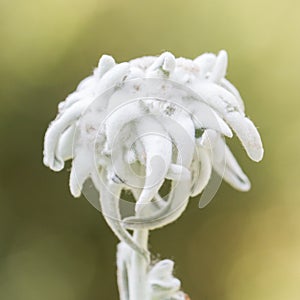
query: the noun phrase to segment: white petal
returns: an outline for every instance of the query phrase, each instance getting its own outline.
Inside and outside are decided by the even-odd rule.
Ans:
[[[182,179],[183,177],[183,180],[188,180],[190,176],[190,173],[188,169],[180,165],[175,164],[171,164],[168,171],[166,175],[166,178],[170,180],[177,180],[177,181]]]
[[[152,278],[159,278],[163,279],[168,277],[172,275],[174,266],[174,262],[173,261],[168,259],[165,259],[160,261],[153,266],[149,272],[149,277],[150,281]]]
[[[199,101],[195,101],[192,106],[191,111],[195,124],[196,128],[202,128],[213,129],[221,133],[226,136],[231,138],[233,135],[231,130],[227,124],[223,121],[213,109],[206,104]]]
[[[148,69],[147,71],[147,75],[151,77],[151,75],[156,75],[157,73],[157,71],[162,72],[163,72],[163,75],[167,75],[168,76],[175,68],[176,64],[176,60],[173,54],[169,52],[164,52],[164,53],[160,55]]]
[[[77,93],[77,95],[81,95],[83,94],[78,92],[82,92],[84,90],[89,89],[94,86],[95,82],[95,77],[92,75],[91,75],[82,80],[78,85],[76,90],[77,91],[72,94],[70,94],[68,98],[71,97],[69,98],[74,97],[71,95],[75,95],[76,92]],[[66,100],[68,101],[72,100],[70,99]]]
[[[107,90],[117,86],[122,83],[122,82],[129,73],[130,67],[129,63],[122,63],[117,65],[116,65],[107,71],[103,76],[98,84],[96,89],[96,93],[101,95],[102,94],[107,91]]]
[[[245,108],[244,103],[241,97],[239,92],[231,82],[229,82],[226,78],[222,78],[220,82],[220,85],[231,93],[235,96],[239,104],[240,109],[243,113],[245,110]]]
[[[62,114],[57,117],[50,125],[45,135],[44,148],[44,164],[50,168],[55,171],[60,171],[64,166],[64,161],[56,157],[55,154],[59,138],[64,131],[80,117],[81,113],[85,110],[86,104],[81,102],[78,102],[71,107]]]
[[[170,165],[172,156],[172,144],[170,139],[163,128],[153,118],[149,117],[145,117],[139,121],[137,125],[138,135],[144,147],[145,154],[146,158],[146,174],[145,185],[138,201],[136,205],[136,212],[141,213],[143,206],[147,205],[158,191],[164,181]]]
[[[240,104],[234,95],[224,88],[212,82],[199,82],[191,86],[203,101],[213,108],[218,112],[224,115],[229,112],[234,111],[238,111],[243,113],[240,108]]]
[[[85,181],[87,180],[91,173],[93,160],[93,154],[85,148],[79,146],[76,152],[75,157],[72,162],[72,166],[70,176],[70,183],[69,181],[71,194],[75,197],[79,197],[81,194],[82,188]]]
[[[210,75],[210,80],[214,82],[219,83],[221,79],[225,77],[227,68],[228,60],[228,56],[226,51],[225,50],[221,50],[218,55],[214,66]]]
[[[195,153],[195,157],[193,163],[192,170],[193,168],[193,178],[192,191],[191,196],[193,197],[201,193],[203,190],[207,185],[211,176],[212,168],[211,160],[209,154],[209,150],[204,149],[200,147],[198,147],[196,152]]]
[[[263,157],[263,151],[264,153],[262,142],[259,134],[257,129],[250,119],[243,116],[237,112],[233,112],[228,114],[224,117],[227,122],[232,128],[236,133],[247,153],[250,158],[256,162],[260,161]]]
[[[201,137],[196,140],[197,144],[203,148],[209,150],[211,150],[214,146],[216,142],[217,138],[219,138],[219,134],[217,131],[210,129],[205,129]]]
[[[205,53],[196,58],[194,61],[199,67],[200,69],[198,77],[200,79],[207,79],[208,73],[210,73],[211,72],[216,61],[216,55],[212,53]]]
[[[166,130],[172,139],[177,151],[177,159],[176,163],[188,168],[190,165],[193,158],[195,138],[195,129],[194,124],[189,114],[185,111],[181,111],[169,117],[161,118],[159,119]]]
[[[144,113],[140,101],[134,101],[121,105],[117,107],[112,111],[109,114],[104,121],[105,132],[107,139],[106,146],[108,153],[113,147],[114,143],[118,143],[118,138],[120,138],[119,134],[124,127],[129,123],[141,117]]]
[[[108,55],[102,55],[102,56],[99,61],[98,66],[99,67],[95,69],[94,74],[99,78],[100,78],[109,70],[113,68],[116,64],[114,58]]]
[[[132,237],[124,228],[121,224],[121,218],[119,208],[119,203],[122,185],[109,182],[106,178],[104,171],[102,171],[99,178],[97,174],[93,172],[92,174],[94,183],[100,193],[100,200],[102,213],[107,223],[118,238],[125,243],[135,251],[140,254],[149,262],[149,254],[147,250],[143,248],[134,241]]]
[[[261,160],[263,156],[263,148],[260,136],[255,126],[249,119],[245,117],[243,112],[241,112],[239,104],[233,95],[223,88],[219,87],[215,85],[205,84],[200,84],[198,87],[198,92],[202,99],[208,103],[217,110],[224,119],[231,127],[234,130],[241,141],[247,153],[252,160],[257,161]]]
[[[161,209],[156,213],[149,216],[141,217],[130,217],[123,219],[123,225],[129,229],[145,229],[152,230],[163,227],[179,218],[186,208],[190,195],[191,184],[191,180],[190,175],[188,179],[182,177],[180,181],[173,181],[170,193],[168,196],[167,204]]]
[[[57,156],[58,160],[65,161],[73,158],[73,147],[75,136],[76,126],[74,125],[76,124],[72,125],[64,131],[59,139],[56,154],[56,158]]]
[[[229,149],[224,140],[221,137],[218,141],[218,144],[214,152],[215,153],[213,159],[212,158],[213,167],[220,176],[233,187],[241,191],[248,191],[251,186],[250,182],[248,178],[244,173]]]

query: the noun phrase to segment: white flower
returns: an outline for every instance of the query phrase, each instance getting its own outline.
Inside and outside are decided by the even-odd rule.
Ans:
[[[69,95],[65,101],[59,104],[59,112],[57,117],[50,125],[45,135],[44,156],[44,163],[56,172],[64,168],[64,161],[72,158],[72,167],[70,177],[70,190],[74,197],[80,196],[85,180],[90,177],[99,193],[102,212],[108,223],[118,237],[144,256],[148,257],[147,251],[136,244],[126,229],[136,229],[140,228],[153,229],[163,226],[177,219],[187,206],[190,197],[200,194],[208,183],[213,169],[237,190],[246,191],[251,187],[249,181],[225,143],[224,137],[232,138],[234,132],[238,137],[250,158],[255,161],[260,161],[263,156],[263,147],[258,131],[249,118],[245,115],[243,102],[238,91],[225,77],[227,66],[227,52],[221,51],[218,56],[208,53],[194,59],[176,58],[168,51],[157,57],[142,57],[126,63],[116,64],[112,57],[105,55],[101,57],[99,64],[92,75],[81,82],[75,92]],[[122,219],[119,209],[119,198],[123,189],[130,190],[136,199],[135,215]],[[166,179],[171,180],[171,188],[166,198],[161,196],[160,190]]]

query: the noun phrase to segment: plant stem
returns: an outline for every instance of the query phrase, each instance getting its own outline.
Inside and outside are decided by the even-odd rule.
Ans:
[[[129,273],[129,290],[130,300],[149,300],[149,292],[147,289],[147,273],[149,265],[145,258],[135,251],[131,251],[131,261]],[[148,239],[149,231],[145,229],[134,230],[133,237],[135,242],[141,246],[146,250],[148,246]]]

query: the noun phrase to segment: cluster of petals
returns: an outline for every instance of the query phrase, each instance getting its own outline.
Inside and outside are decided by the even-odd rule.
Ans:
[[[235,133],[251,160],[260,161],[264,155],[261,139],[256,127],[245,114],[244,104],[238,91],[225,77],[227,68],[227,53],[221,50],[218,55],[206,53],[194,59],[176,58],[170,52],[166,52],[157,57],[152,56],[139,58],[119,64],[110,56],[103,55],[92,75],[83,80],[72,94],[59,104],[59,111],[57,117],[50,125],[45,135],[44,152],[44,164],[56,172],[62,170],[66,160],[72,160],[70,179],[70,189],[73,197],[80,197],[85,181],[90,178],[99,193],[101,210],[107,222],[118,237],[134,249],[147,257],[147,252],[135,244],[128,229],[154,229],[165,225],[177,219],[187,206],[190,197],[200,194],[207,185],[213,171],[217,173],[227,182],[238,190],[247,191],[250,187],[250,181],[244,173],[225,142],[225,138],[231,138]],[[136,200],[134,215],[122,219],[119,207],[119,203],[122,190],[129,190]],[[172,183],[167,196],[163,197],[159,192],[167,179]]]

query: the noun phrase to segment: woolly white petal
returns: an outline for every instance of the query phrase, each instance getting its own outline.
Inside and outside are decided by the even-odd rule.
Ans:
[[[94,75],[100,78],[109,70],[114,67],[116,63],[115,62],[114,58],[108,55],[103,55],[100,59],[98,65],[98,69],[97,67],[94,71]]]
[[[147,71],[147,75],[149,76],[157,74],[156,71],[164,72],[163,73],[164,75],[168,75],[174,70],[176,65],[176,61],[174,56],[172,53],[168,52],[164,52],[164,53],[160,55],[148,69]]]
[[[200,71],[199,72],[198,78],[201,79],[207,79],[208,77],[208,73],[212,71],[214,64],[215,66],[216,59],[216,55],[211,53],[206,53],[197,57],[194,61],[199,67]]]
[[[204,103],[203,103],[199,101],[194,103],[193,104],[193,112],[192,110],[193,119],[195,120],[195,124],[197,128],[204,128],[213,129],[221,133],[226,136],[231,138],[233,135],[231,130],[227,124],[223,121],[213,109]]]
[[[182,179],[183,177],[183,180],[187,180],[190,176],[190,173],[188,169],[180,165],[172,164],[171,164],[168,171],[166,175],[166,178],[172,180],[177,180],[177,181]]]
[[[75,135],[76,128],[75,124],[73,125],[72,125],[64,131],[59,139],[58,143],[57,148],[56,154],[55,154],[58,159],[58,160],[65,161],[73,158],[73,147]]]
[[[235,96],[237,100],[241,111],[244,112],[245,110],[244,102],[243,101],[239,92],[232,83],[225,78],[222,78],[220,82],[220,85],[231,93]]]
[[[146,158],[146,174],[145,185],[138,201],[136,205],[136,212],[141,212],[144,205],[150,202],[161,186],[164,181],[170,165],[172,156],[172,144],[168,136],[161,125],[155,121],[155,119],[149,117],[145,117],[138,122],[137,126],[138,134],[144,147],[145,154]]]
[[[72,162],[72,166],[70,176],[70,182],[69,182],[71,194],[75,197],[79,197],[81,194],[82,188],[84,183],[90,175],[91,170],[92,168],[93,158],[93,154],[84,147],[78,147],[77,151],[76,152],[75,157]]]
[[[198,146],[197,151],[195,154],[195,159],[193,162],[193,167],[192,165],[193,173],[192,189],[191,196],[193,197],[201,193],[203,190],[207,185],[211,176],[212,168],[212,166],[208,150],[199,147]]]
[[[84,110],[87,104],[80,102],[78,102],[71,107],[62,114],[57,117],[50,125],[45,135],[44,148],[44,164],[50,168],[55,171],[60,171],[64,166],[64,161],[61,159],[56,157],[55,154],[58,142],[60,136],[73,122],[79,118],[81,114]]]
[[[215,149],[214,150],[214,155],[212,161],[213,167],[218,174],[227,182],[232,186],[237,189],[241,191],[248,191],[251,186],[250,182],[248,178],[244,173],[234,157],[223,139],[219,138]]]
[[[129,63],[123,63],[116,65],[107,71],[103,76],[97,86],[96,91],[99,94],[103,93],[109,89],[115,87],[122,82],[125,78],[125,76],[129,74],[130,67]]]
[[[211,150],[214,146],[216,142],[216,141],[219,137],[219,133],[217,131],[210,129],[205,129],[201,137],[196,140],[197,144],[203,148],[209,150]]]
[[[115,234],[120,240],[124,242],[135,251],[140,254],[149,262],[149,255],[148,251],[141,247],[134,241],[132,237],[124,228],[120,223],[121,219],[119,208],[119,200],[122,188],[122,185],[111,182],[107,180],[106,176],[104,171],[102,171],[99,178],[97,174],[93,172],[92,174],[94,183],[100,193],[100,201],[102,213],[107,223]]]
[[[181,283],[178,279],[173,276],[173,272],[174,264],[171,260],[167,260],[158,261],[152,268],[149,273],[148,281],[152,291],[152,295],[153,299],[174,299],[173,296],[177,297],[176,293],[180,290]]]
[[[152,230],[163,227],[179,218],[186,208],[190,196],[191,184],[191,176],[188,176],[188,178],[182,176],[179,181],[173,181],[170,193],[168,196],[167,204],[161,209],[156,213],[152,215],[143,217],[130,217],[123,219],[123,224],[126,228],[131,229],[145,229]]]
[[[225,119],[232,128],[233,128],[245,149],[249,157],[253,160],[257,162],[263,158],[263,151],[264,153],[262,142],[259,134],[257,129],[251,120],[243,116],[237,112],[233,112],[224,116]]]
[[[218,112],[224,115],[232,111],[239,111],[243,113],[240,109],[239,103],[235,96],[228,91],[224,88],[212,82],[197,82],[192,87],[200,97],[201,99]]]
[[[159,119],[168,133],[171,138],[177,151],[177,161],[176,163],[188,168],[189,168],[191,162],[193,157],[195,137],[195,128],[192,120],[189,114],[184,111],[180,111],[179,113],[175,113],[174,115]]]
[[[214,66],[210,75],[210,77],[209,79],[214,82],[219,83],[221,79],[225,77],[227,68],[228,60],[228,56],[226,51],[225,50],[221,50],[218,55]]]
[[[141,117],[143,113],[143,110],[140,101],[132,101],[132,102],[121,105],[112,110],[112,111],[107,117],[104,122],[105,126],[105,133],[107,138],[106,147],[107,152],[111,151],[114,141],[117,142],[116,137],[120,138],[119,134],[124,127],[129,123]]]

